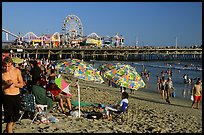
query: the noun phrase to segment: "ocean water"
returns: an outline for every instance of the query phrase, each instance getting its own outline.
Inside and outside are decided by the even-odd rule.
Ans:
[[[172,72],[172,76],[171,76],[174,87],[175,88],[176,96],[175,98],[180,98],[188,100],[190,100],[192,84],[184,84],[184,80],[183,78],[184,74],[188,74],[188,77],[194,79],[195,82],[197,78],[201,78],[202,81],[202,61],[143,61],[133,62],[129,61],[131,62],[119,62],[119,63],[122,63],[129,64],[134,67],[136,67],[138,73],[140,74],[140,73],[145,70],[142,67],[143,64],[147,72],[150,72],[150,77],[149,81],[146,81],[145,77],[143,77],[145,82],[146,82],[147,87],[139,89],[139,90],[144,91],[158,93],[157,86],[157,76],[160,76],[161,78],[161,72],[162,70],[166,71],[169,68]],[[92,61],[88,62],[94,64],[94,67],[97,68],[102,64],[109,63],[118,63],[118,62],[119,61],[111,61],[113,62],[107,61]],[[165,73],[165,75],[166,80],[168,76]]]

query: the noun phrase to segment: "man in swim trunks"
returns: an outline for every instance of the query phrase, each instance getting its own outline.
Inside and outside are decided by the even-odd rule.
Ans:
[[[20,107],[20,92],[19,88],[22,88],[24,84],[23,83],[22,74],[21,76],[21,71],[13,66],[13,62],[11,58],[7,57],[5,59],[4,57],[3,63],[2,82],[2,91],[3,99],[4,117],[4,122],[7,123],[5,132],[9,133],[13,133],[13,126],[16,121],[18,121],[20,114],[19,115]]]

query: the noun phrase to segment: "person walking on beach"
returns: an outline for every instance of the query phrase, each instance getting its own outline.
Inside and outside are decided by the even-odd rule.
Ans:
[[[165,89],[166,81],[167,81],[164,76],[161,78],[161,95],[164,100],[167,95],[165,93]]]
[[[165,86],[166,98],[166,103],[167,101],[170,105],[170,92],[171,94],[174,89],[173,84],[171,78],[172,77],[168,77],[168,79]]]
[[[4,57],[3,63],[2,82],[2,91],[3,99],[4,117],[4,122],[6,122],[6,128],[5,132],[8,133],[13,133],[13,127],[16,121],[18,121],[20,115],[19,110],[20,112],[20,101],[21,103],[20,96],[20,89],[18,88],[22,88],[24,84],[23,81],[22,74],[21,76],[21,71],[13,66],[13,62],[11,58],[7,57],[5,59]]]
[[[193,87],[192,90],[192,94],[194,98],[192,105],[192,107],[193,109],[196,102],[197,104],[197,109],[199,109],[199,104],[201,100],[202,96],[202,90],[201,81],[199,78],[196,83]]]
[[[157,77],[157,89],[160,94],[161,91],[161,79],[158,75]]]

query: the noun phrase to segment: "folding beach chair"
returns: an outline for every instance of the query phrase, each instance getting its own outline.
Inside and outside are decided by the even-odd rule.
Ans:
[[[48,113],[47,110],[47,105],[44,105],[36,104],[36,112],[34,117],[31,122],[31,124],[32,124],[34,120],[35,120],[38,115],[43,115],[47,117]]]
[[[129,118],[129,110],[130,106],[128,104],[127,108],[121,111],[110,111],[111,118],[113,115],[113,119],[117,121],[119,119],[121,119],[123,122],[125,118]]]
[[[20,122],[22,118],[26,111],[29,112],[33,113],[34,114],[34,118],[32,120],[30,124],[34,123],[33,122],[39,114],[46,115],[47,115],[47,105],[44,105],[36,104],[35,97],[33,94],[24,93],[21,98],[21,111],[22,113],[19,119]]]

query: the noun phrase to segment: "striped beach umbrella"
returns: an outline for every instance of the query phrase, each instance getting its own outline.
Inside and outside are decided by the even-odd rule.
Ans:
[[[61,78],[57,78],[56,77],[55,82],[61,90],[69,96],[73,96],[72,95],[70,92],[69,85],[64,79],[60,77]]]

